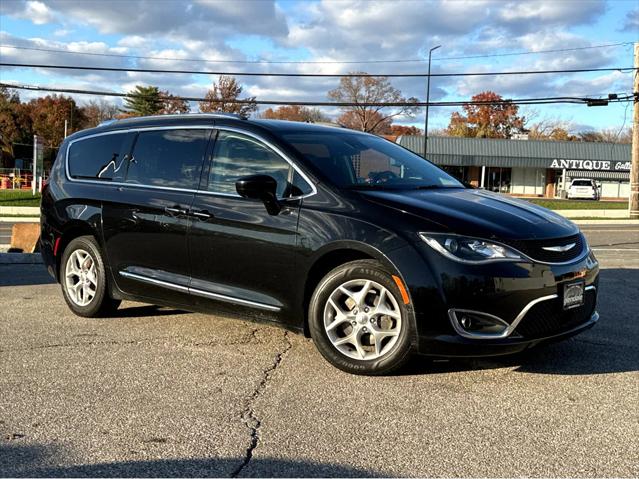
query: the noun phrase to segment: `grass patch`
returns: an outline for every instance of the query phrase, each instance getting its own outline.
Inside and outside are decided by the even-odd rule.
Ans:
[[[554,210],[569,210],[582,209],[586,210],[599,209],[628,209],[628,201],[603,201],[581,200],[566,200],[544,199],[526,199],[526,200],[543,207]]]
[[[30,190],[0,190],[0,206],[6,206],[21,207],[26,206],[35,207],[39,207],[41,196],[39,192],[34,196]]]

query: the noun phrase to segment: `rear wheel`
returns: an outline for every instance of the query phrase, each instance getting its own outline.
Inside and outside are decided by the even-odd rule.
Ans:
[[[64,297],[69,307],[75,314],[85,317],[95,317],[106,316],[113,313],[118,307],[121,301],[109,298],[105,269],[101,251],[93,236],[83,236],[72,240],[66,248],[61,261],[60,280]]]
[[[345,264],[328,273],[318,285],[312,297],[309,309],[309,328],[313,339],[320,353],[333,365],[349,373],[375,375],[387,374],[401,367],[410,356],[412,335],[413,313],[402,301],[402,295],[391,274],[378,262],[371,260],[360,260]]]

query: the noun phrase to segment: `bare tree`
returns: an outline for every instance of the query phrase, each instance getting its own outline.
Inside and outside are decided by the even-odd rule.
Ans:
[[[225,112],[238,114],[243,117],[247,117],[258,109],[254,97],[243,98],[250,103],[236,103],[232,100],[238,100],[244,88],[238,83],[234,77],[228,76],[220,76],[217,83],[214,83],[205,96],[205,100],[199,103],[200,112]]]
[[[626,143],[632,143],[632,129],[629,127],[625,129],[620,129],[610,128],[597,131],[595,130],[582,131],[578,135],[581,141],[590,142]]]
[[[190,107],[189,102],[179,97],[175,96],[171,94],[167,91],[161,91],[160,95],[163,104],[162,108],[159,113],[162,114],[179,114],[186,113],[190,112]]]
[[[91,100],[81,108],[85,118],[85,124],[82,126],[86,128],[94,127],[105,121],[116,118],[119,112],[118,107],[114,104],[103,99],[97,100]]]
[[[413,97],[407,99],[402,96],[401,91],[392,86],[387,77],[342,77],[338,87],[328,92],[328,96],[331,100],[344,103],[353,103],[357,105],[340,108],[344,113],[337,122],[348,124],[352,128],[367,132],[377,132],[381,124],[387,130],[391,118],[402,115],[413,117],[419,108],[413,104],[419,101]],[[397,107],[367,106],[357,104],[376,103],[406,103],[406,105]]]

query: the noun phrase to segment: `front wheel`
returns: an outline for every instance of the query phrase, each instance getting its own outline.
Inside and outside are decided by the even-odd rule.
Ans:
[[[360,260],[345,264],[329,272],[319,283],[312,297],[309,308],[309,328],[313,339],[319,351],[331,364],[349,373],[371,375],[387,374],[401,367],[410,356],[414,322],[412,310],[404,303],[402,293],[392,276],[379,262],[371,260]]]
[[[65,300],[72,311],[79,316],[88,317],[98,317],[110,315],[118,308],[120,301],[112,299],[108,295],[106,274],[101,251],[95,239],[90,236],[84,236],[73,239],[65,249],[61,262],[60,280]]]

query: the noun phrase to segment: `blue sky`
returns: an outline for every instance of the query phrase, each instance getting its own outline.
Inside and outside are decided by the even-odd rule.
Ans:
[[[358,0],[294,1],[249,0],[225,1],[114,0],[110,1],[61,0],[39,1],[3,0],[0,4],[0,51],[3,61],[157,68],[212,68],[239,71],[274,71],[340,73],[357,70],[373,73],[424,72],[428,48],[441,43],[433,58],[433,72],[454,72],[539,69],[627,67],[632,65],[632,41],[639,41],[639,8],[634,1],[574,0],[546,0],[519,2],[491,0],[463,1],[368,1]],[[543,96],[596,96],[631,91],[631,74],[618,72],[555,75],[447,78],[434,78],[431,89],[432,100],[462,100],[488,88],[508,98]],[[74,88],[127,91],[137,84],[152,84],[178,95],[201,96],[216,78],[206,76],[59,71],[6,68],[0,69],[0,81]],[[621,104],[595,108],[580,106],[538,106],[521,110],[534,121],[546,119],[561,119],[575,131],[592,128],[618,128],[630,122],[630,110]],[[259,78],[241,77],[246,93],[261,99],[327,101],[326,92],[337,85],[337,79]],[[628,43],[620,46],[560,52],[455,60],[450,57],[591,47],[610,43]],[[80,52],[163,57],[171,60],[159,60],[93,56],[12,49],[8,45]],[[401,79],[392,81],[407,97],[425,98],[424,79]],[[261,64],[195,63],[183,59],[212,60],[257,60],[329,62],[306,64]],[[431,108],[432,128],[445,128],[453,108]],[[406,59],[423,61],[401,63],[361,64],[335,63],[342,62]],[[412,118],[398,118],[399,123],[423,125],[423,112]],[[38,95],[33,92],[22,92],[23,99]],[[76,95],[76,100],[82,103],[91,97]],[[336,115],[338,110],[326,109],[327,114]]]

